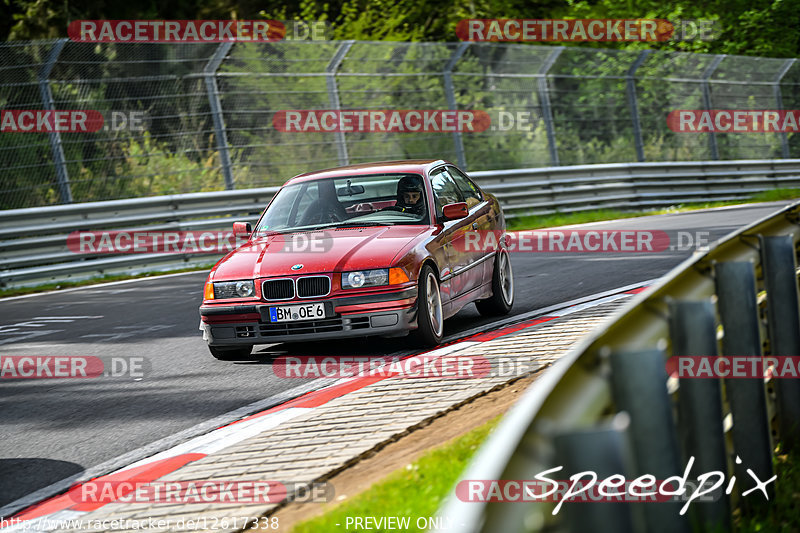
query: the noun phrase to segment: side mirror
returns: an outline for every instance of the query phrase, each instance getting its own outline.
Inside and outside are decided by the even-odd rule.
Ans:
[[[459,202],[446,205],[443,208],[443,218],[446,220],[456,220],[466,218],[469,214],[466,202]]]
[[[252,232],[252,225],[247,222],[233,222],[233,232],[234,236],[242,235],[245,236],[249,236]]]

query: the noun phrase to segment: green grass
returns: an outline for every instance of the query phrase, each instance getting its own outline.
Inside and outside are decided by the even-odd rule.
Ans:
[[[765,191],[757,194],[753,196],[753,201],[762,202],[777,201],[794,199],[800,197],[800,189],[782,188]]]
[[[640,217],[651,213],[618,211],[616,210],[594,210],[592,211],[587,211],[568,213],[557,213],[546,215],[536,215],[524,216],[508,220],[507,226],[509,230],[528,230],[560,226],[567,225],[589,223],[598,221]]]
[[[70,288],[125,280],[141,278],[153,276],[197,271],[210,270],[214,263],[210,263],[206,265],[199,265],[194,267],[165,271],[153,271],[136,274],[129,274],[109,275],[77,281],[68,281],[44,284],[31,287],[24,287],[0,289],[0,298],[57,290],[61,290]]]
[[[415,462],[395,471],[373,485],[368,490],[341,504],[325,514],[294,526],[292,533],[312,533],[330,531],[343,531],[346,517],[380,517],[384,516],[410,517],[410,530],[417,530],[416,523],[418,517],[433,517],[458,480],[474,454],[500,420],[500,415],[485,424],[442,446],[427,452]]]
[[[643,211],[629,211],[609,210],[605,209],[588,211],[525,216],[508,220],[508,230],[528,230],[601,221],[674,213],[758,202],[765,202],[787,200],[800,198],[800,189],[791,189],[785,188],[771,190],[756,194],[744,200],[713,202],[701,202],[677,205],[662,209]]]
[[[796,451],[785,455],[777,455],[775,461],[775,471],[777,478],[774,483],[775,497],[768,505],[760,505],[752,515],[744,516],[738,509],[734,514],[735,532],[740,533],[795,533],[800,531],[800,466],[798,462],[800,458],[800,452]],[[759,490],[750,494],[745,498],[764,501],[763,495]],[[749,489],[754,483],[752,479],[748,479],[745,486]],[[737,483],[743,482],[737,479]]]

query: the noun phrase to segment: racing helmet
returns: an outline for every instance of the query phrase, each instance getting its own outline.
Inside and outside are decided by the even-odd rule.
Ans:
[[[423,205],[422,197],[424,196],[422,184],[420,178],[416,176],[404,176],[398,181],[397,190],[397,205],[400,206],[417,207]],[[420,200],[414,204],[405,204],[404,192],[416,192],[420,193]]]

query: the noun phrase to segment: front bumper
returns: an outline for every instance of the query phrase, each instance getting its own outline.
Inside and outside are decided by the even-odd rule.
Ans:
[[[416,287],[388,295],[372,295],[354,298],[344,298],[320,301],[326,305],[326,319],[272,323],[267,318],[269,314],[267,308],[277,305],[293,305],[301,302],[284,302],[277,304],[256,303],[237,305],[205,305],[200,308],[201,320],[201,331],[210,346],[249,345],[296,341],[310,341],[336,338],[374,336],[395,336],[404,334],[417,327]],[[301,303],[321,303],[313,300]]]

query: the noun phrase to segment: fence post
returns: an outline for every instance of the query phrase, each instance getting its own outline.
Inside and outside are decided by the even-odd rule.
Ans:
[[[632,459],[626,433],[629,429],[630,420],[628,415],[621,413],[614,417],[611,422],[597,428],[583,429],[554,435],[555,464],[564,468],[558,474],[561,480],[581,472],[591,471],[597,475],[598,481],[620,474],[630,478]],[[569,533],[582,533],[588,531],[606,531],[620,533],[631,533],[640,529],[633,513],[638,503],[573,501],[564,503],[560,512],[564,517]]]
[[[552,166],[560,166],[551,105],[549,94],[549,89],[547,83],[547,74],[565,48],[563,46],[556,48],[552,51],[544,62],[538,73],[537,85],[538,87],[538,97],[547,134],[551,163]]]
[[[449,110],[457,110],[457,103],[455,98],[454,89],[452,78],[452,71],[458,61],[463,55],[470,44],[469,42],[461,42],[448,61],[443,71],[444,87]],[[467,171],[467,165],[463,142],[462,132],[457,129],[453,132],[453,140],[458,163],[463,170]]]
[[[711,111],[711,98],[709,80],[719,65],[726,56],[725,54],[716,55],[712,62],[703,74],[701,85],[702,89],[703,106],[706,111]],[[719,152],[716,138],[716,134],[713,130],[709,132],[709,147],[712,159],[717,160],[719,159]]]
[[[636,467],[635,476],[652,475],[660,481],[682,473],[672,410],[672,403],[667,388],[666,358],[662,350],[657,350],[611,353],[610,357],[613,394],[617,410],[627,412],[630,418],[630,435]],[[652,533],[689,533],[690,529],[686,515],[679,514],[682,503],[676,502],[642,502],[646,531]]]
[[[678,415],[679,433],[685,461],[694,456],[696,461],[692,471],[703,473],[715,471],[727,474],[727,459],[723,428],[722,403],[720,381],[716,379],[694,379],[688,378],[679,380],[678,401]],[[717,356],[716,322],[711,300],[698,301],[670,301],[669,306],[669,327],[673,356]],[[728,498],[721,487],[712,493],[716,501],[703,503],[689,508],[697,520],[700,530],[730,531],[730,512]]]
[[[218,85],[216,79],[216,72],[224,58],[228,53],[233,45],[233,42],[223,42],[217,48],[208,63],[204,69],[204,77],[213,121],[217,140],[217,149],[220,156],[220,160],[225,181],[226,189],[231,190],[235,188],[233,176],[227,137],[224,122],[219,95]]]
[[[628,104],[630,109],[635,143],[636,157],[639,162],[644,162],[645,160],[643,149],[643,143],[635,82],[635,74],[638,69],[652,52],[652,50],[644,50],[639,55],[629,69],[626,75],[626,88]]]
[[[350,40],[342,43],[337,50],[326,68],[326,82],[330,108],[339,112],[341,108],[336,78],[336,74],[343,60],[355,41]],[[338,154],[338,158],[340,166],[345,166],[349,164],[349,158],[346,141],[345,133],[341,131],[334,132]]]
[[[754,267],[752,263],[727,261],[715,264],[715,280],[719,314],[724,333],[722,344],[722,356],[745,356],[762,357]],[[772,454],[766,399],[763,379],[732,379],[724,381],[733,420],[732,434],[735,454],[741,458],[741,464],[734,463],[734,470],[738,480],[749,479],[746,469],[752,469],[760,479],[768,479],[773,475]],[[743,505],[749,507],[761,500],[744,498]],[[739,488],[740,495],[744,487],[740,483]],[[771,484],[767,490],[774,490]]]
[[[73,202],[72,194],[60,132],[56,130],[48,133],[49,140],[56,174],[61,204],[68,204]],[[62,50],[68,39],[64,38],[57,40],[47,57],[46,62],[38,72],[38,82],[43,109],[50,111],[55,111],[54,101],[50,85],[49,77]]]
[[[780,70],[773,87],[774,96],[776,101],[776,107],[778,111],[783,111],[783,106],[782,91],[780,85],[783,78],[790,69],[796,60],[796,58],[792,58],[786,60]],[[788,142],[788,136],[786,132],[780,131],[782,152],[782,158],[787,159],[790,157]]]
[[[767,295],[767,313],[770,349],[770,356],[797,356],[800,352],[800,311],[798,307],[798,292],[795,259],[795,250],[792,236],[761,237],[761,249],[765,288]],[[785,451],[796,449],[800,444],[800,382],[796,379],[780,379],[775,385],[777,396],[778,416],[781,442]]]

